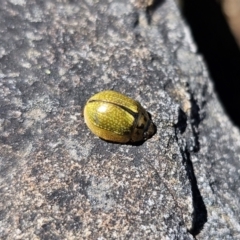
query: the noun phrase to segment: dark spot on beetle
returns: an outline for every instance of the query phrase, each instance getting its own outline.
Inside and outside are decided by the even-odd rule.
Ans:
[[[138,131],[136,131],[136,135],[140,135],[140,132]]]
[[[146,123],[147,119],[144,115],[144,123],[145,121]]]
[[[144,128],[144,124],[142,123],[141,125],[137,125],[138,130],[139,129],[143,129]]]
[[[121,135],[129,135],[132,131],[132,130],[123,126],[121,128]],[[118,134],[117,132],[116,134]]]

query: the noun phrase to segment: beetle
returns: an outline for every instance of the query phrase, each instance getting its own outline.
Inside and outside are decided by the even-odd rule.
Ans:
[[[120,143],[135,142],[143,141],[149,138],[156,132],[156,128],[150,117],[149,113],[141,106],[139,102],[132,99],[118,92],[111,90],[105,90],[94,95],[88,100],[84,108],[84,116],[85,122],[88,127],[94,134],[103,139],[108,141]]]

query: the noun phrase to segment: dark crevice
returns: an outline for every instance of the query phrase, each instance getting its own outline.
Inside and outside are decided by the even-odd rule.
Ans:
[[[136,12],[135,12],[132,17],[132,26],[133,28],[137,28],[139,24],[139,14]]]
[[[190,123],[192,131],[192,133],[194,137],[194,142],[192,151],[197,152],[200,150],[199,135],[198,127],[201,120],[199,112],[200,109],[192,93],[190,93],[191,110],[190,115]]]
[[[195,174],[194,175],[194,170],[190,155],[190,153],[188,150],[184,150],[180,149],[181,152],[184,164],[186,165],[186,169],[191,186],[193,201],[193,218],[192,227],[189,231],[194,237],[200,233],[203,228],[204,225],[207,221],[207,210],[200,192],[198,186]]]
[[[189,119],[190,128],[188,129],[187,128],[188,119],[187,114],[180,109],[179,112],[177,125],[176,123],[175,128],[175,136],[179,146],[183,161],[183,163],[185,166],[188,178],[191,185],[192,194],[193,202],[193,216],[192,227],[189,231],[194,237],[200,233],[204,225],[207,221],[207,210],[200,192],[198,186],[196,177],[194,171],[193,165],[191,159],[191,152],[198,152],[200,149],[199,136],[199,132],[198,128],[200,123],[202,120],[200,116],[200,109],[197,102],[192,93],[190,94],[191,109]],[[192,138],[188,137],[187,140],[188,140],[186,145],[182,145],[179,140],[180,134],[189,133],[189,130],[193,137],[194,141],[191,141]]]
[[[177,124],[175,125],[175,129],[179,131],[182,135],[185,131],[187,126],[187,116],[185,112],[181,109],[179,109],[178,120]]]
[[[148,6],[147,5],[146,12],[146,17],[149,25],[151,24],[152,20],[152,16],[154,13],[154,11],[166,0],[153,0],[152,4]]]

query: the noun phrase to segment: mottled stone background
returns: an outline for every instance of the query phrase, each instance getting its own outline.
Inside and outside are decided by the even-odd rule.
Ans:
[[[170,239],[240,239],[239,211],[240,137],[239,131],[231,123],[223,111],[216,97],[203,60],[196,52],[196,47],[174,1],[106,0],[48,0],[2,0],[0,7],[0,174],[0,239]],[[138,100],[150,112],[158,132],[146,142],[136,145],[127,145],[108,143],[94,136],[85,125],[82,112],[85,103],[91,95],[105,89],[114,89]]]

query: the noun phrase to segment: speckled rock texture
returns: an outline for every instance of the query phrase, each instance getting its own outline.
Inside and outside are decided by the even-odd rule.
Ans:
[[[9,240],[16,239],[199,239],[240,239],[240,186],[240,134],[226,116],[216,97],[202,57],[197,54],[195,45],[174,1],[116,0],[2,0],[0,7],[0,190],[0,238]],[[150,113],[158,131],[151,139],[139,144],[115,144],[104,141],[93,135],[85,125],[82,111],[87,99],[97,92],[106,89],[112,89],[123,93],[139,101]]]

